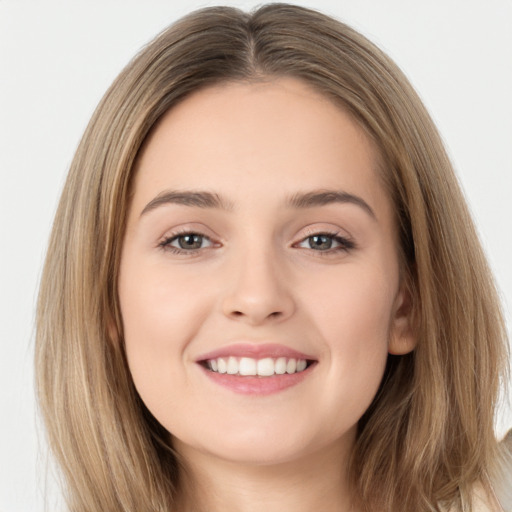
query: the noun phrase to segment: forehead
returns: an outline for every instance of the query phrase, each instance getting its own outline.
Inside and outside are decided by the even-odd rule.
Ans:
[[[347,112],[304,82],[291,78],[280,78],[265,81],[228,83],[198,91],[171,109],[161,120],[148,138],[139,156],[136,168],[135,185],[136,200],[142,196],[147,200],[153,195],[170,187],[177,189],[183,188],[222,189],[228,196],[248,202],[261,192],[267,197],[281,193],[289,195],[298,189],[342,188],[349,192],[363,193],[374,204],[382,201],[382,188],[378,177],[379,155],[371,140]]]

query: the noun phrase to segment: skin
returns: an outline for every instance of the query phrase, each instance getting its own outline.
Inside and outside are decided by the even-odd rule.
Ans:
[[[409,301],[400,278],[396,231],[392,205],[377,175],[378,155],[368,138],[347,113],[297,79],[282,78],[253,83],[230,83],[196,92],[165,115],[148,140],[138,160],[120,267],[119,294],[128,362],[137,390],[151,412],[172,435],[173,443],[185,466],[181,498],[183,510],[282,511],[312,511],[322,502],[322,510],[352,511],[345,467],[354,442],[357,422],[374,398],[382,377],[388,352],[401,355],[413,349],[415,341],[410,328]],[[317,362],[305,379],[295,386],[271,395],[243,395],[213,383],[195,360],[204,353],[241,341],[252,343],[277,343],[313,356]],[[203,190],[223,196],[230,210],[166,203],[146,206],[168,190]],[[302,208],[287,207],[286,199],[293,194],[327,189],[342,190],[363,200],[373,213],[356,203],[335,203]],[[204,236],[197,249],[187,249],[176,255],[171,247],[179,247],[178,233],[193,232]],[[312,234],[333,233],[349,241],[350,249],[328,237],[331,248],[316,246]]]

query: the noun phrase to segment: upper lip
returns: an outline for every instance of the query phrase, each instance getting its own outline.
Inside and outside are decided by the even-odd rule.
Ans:
[[[247,357],[256,359],[285,357],[290,358],[309,360],[317,360],[312,356],[304,353],[281,344],[269,343],[236,343],[224,346],[199,356],[195,362],[200,362],[225,357]]]

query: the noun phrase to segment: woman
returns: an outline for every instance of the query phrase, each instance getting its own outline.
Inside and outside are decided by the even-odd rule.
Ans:
[[[231,8],[212,8],[193,13],[169,28],[139,54],[118,77],[95,112],[75,156],[56,217],[40,291],[37,352],[38,390],[50,443],[65,476],[70,510],[314,510],[467,510],[499,510],[491,482],[499,478],[500,457],[493,429],[494,409],[505,366],[506,336],[494,285],[465,204],[436,129],[411,86],[390,59],[354,30],[315,11],[276,3],[247,14]]]

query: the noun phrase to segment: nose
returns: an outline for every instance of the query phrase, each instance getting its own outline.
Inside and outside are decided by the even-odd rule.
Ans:
[[[280,322],[290,317],[295,310],[295,304],[292,293],[293,286],[285,271],[279,263],[279,259],[263,251],[258,254],[249,254],[240,255],[237,263],[229,265],[228,276],[226,280],[226,287],[222,304],[223,314],[234,320],[241,321],[254,326],[272,322]]]

